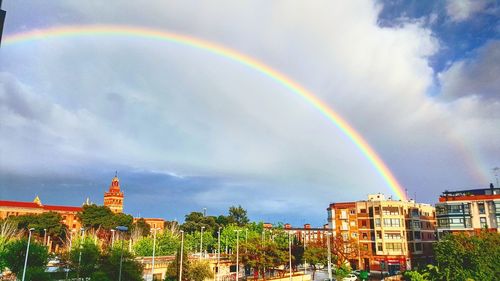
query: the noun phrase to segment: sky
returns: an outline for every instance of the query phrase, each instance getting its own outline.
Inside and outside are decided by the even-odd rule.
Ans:
[[[0,46],[0,200],[31,201],[37,194],[45,204],[79,205],[87,198],[100,205],[116,170],[125,194],[124,212],[137,216],[182,220],[188,212],[206,209],[208,215],[224,214],[231,205],[243,205],[252,220],[321,226],[326,222],[326,209],[331,202],[364,200],[371,193],[395,194],[362,153],[339,129],[308,103],[272,79],[239,63],[203,50],[144,38],[117,36],[77,36],[26,41]],[[376,151],[411,197],[422,203],[435,203],[442,191],[488,187],[495,179],[493,168],[500,165],[500,5],[494,1],[179,1],[47,1],[5,0],[2,7],[7,13],[3,37],[32,30],[73,25],[108,24],[134,26],[174,32],[213,42],[250,56],[281,72],[312,92],[351,124]]]

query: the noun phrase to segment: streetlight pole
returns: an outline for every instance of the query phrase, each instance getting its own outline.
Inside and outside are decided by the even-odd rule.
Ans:
[[[218,242],[217,259],[217,281],[221,280],[220,279],[220,256],[221,238],[221,227],[219,227],[218,230]]]
[[[292,259],[291,248],[292,244],[291,237],[291,232],[288,232],[289,248],[289,277],[290,281],[292,281]]]
[[[200,260],[202,259],[203,251],[203,231],[205,228],[205,226],[202,226],[201,228],[200,243]]]
[[[22,280],[23,281],[25,280],[25,276],[26,272],[28,258],[29,252],[30,243],[32,231],[34,230],[34,228],[30,228],[29,231],[29,236],[27,246],[25,260],[24,267],[23,271]]]
[[[153,243],[152,263],[151,276],[151,280],[154,281],[154,275],[155,261],[155,257],[156,239],[156,234],[157,228],[154,228],[153,231],[153,238],[154,236]]]
[[[302,233],[304,234],[303,238],[303,242],[304,258],[304,276],[307,272],[307,268],[306,266],[307,264],[305,256],[306,248],[306,232]]]
[[[180,231],[181,235],[181,242],[180,259],[180,266],[179,277],[179,281],[182,281],[183,264],[183,252],[184,236],[184,231],[182,230]]]
[[[237,249],[236,266],[236,280],[239,280],[239,232],[242,230],[234,230],[237,234]]]
[[[330,239],[331,233],[329,232],[327,232],[327,238],[328,258],[328,277],[330,281],[332,281],[331,263],[331,254],[330,243]]]
[[[121,235],[121,251],[120,262],[119,273],[119,277],[118,281],[121,281],[122,273],[123,254],[123,242],[124,240],[123,233],[127,231],[128,229],[128,227],[122,226],[118,226],[117,225],[116,230],[120,231]]]
[[[47,246],[46,240],[47,234],[47,229],[46,228],[42,229],[44,230],[44,246]]]
[[[82,241],[84,238],[84,228],[81,228],[80,231],[81,235],[79,245],[79,251],[80,249],[79,256],[78,267],[77,278],[79,281],[80,277],[80,270],[82,254]]]
[[[111,229],[112,235],[112,246],[111,244],[112,248],[111,246],[112,249],[114,245],[115,235],[116,230],[115,229]]]

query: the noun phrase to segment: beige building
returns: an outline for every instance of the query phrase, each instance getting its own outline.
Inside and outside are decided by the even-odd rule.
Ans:
[[[332,203],[328,209],[328,224],[335,237],[341,236],[343,241],[352,244],[352,252],[347,254],[352,267],[370,270],[380,270],[394,272],[407,269],[418,263],[428,263],[432,257],[432,244],[435,240],[435,208],[428,204],[417,203],[412,200],[404,201],[388,199],[382,194],[368,195],[368,200],[350,202]]]
[[[436,204],[437,219],[438,225],[438,236],[441,237],[447,233],[465,232],[474,233],[481,231],[500,232],[500,188],[495,188],[492,183],[489,189],[480,189],[453,191],[445,191],[439,198],[440,203]]]

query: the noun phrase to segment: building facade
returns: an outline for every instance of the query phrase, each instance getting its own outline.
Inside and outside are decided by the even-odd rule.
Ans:
[[[67,226],[70,231],[76,231],[81,228],[81,224],[76,214],[81,211],[82,207],[69,206],[51,205],[44,205],[41,201],[38,196],[31,202],[10,201],[0,200],[0,219],[4,219],[11,216],[31,215],[35,215],[48,212],[55,212],[60,214],[62,218],[62,222]]]
[[[352,202],[331,203],[328,209],[328,222],[337,247],[344,247],[340,252],[353,268],[371,270],[395,272],[410,269],[412,265],[429,263],[432,259],[432,243],[436,241],[435,234],[436,227],[435,210],[431,205],[416,203],[412,200],[408,201],[403,201],[388,199],[382,194],[368,195],[368,200]],[[343,246],[337,244],[344,242]]]
[[[123,211],[123,207],[124,195],[120,188],[120,183],[118,178],[116,174],[115,173],[115,177],[113,178],[108,190],[109,191],[104,193],[104,206],[108,207],[109,208],[115,213],[122,213]]]
[[[436,203],[436,209],[438,228],[438,238],[448,233],[467,232],[473,234],[481,231],[500,232],[500,188],[494,188],[492,183],[488,189],[478,189],[454,191],[446,191],[440,196],[438,205]]]

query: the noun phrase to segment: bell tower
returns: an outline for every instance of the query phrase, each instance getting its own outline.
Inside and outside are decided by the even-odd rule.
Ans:
[[[104,206],[106,206],[110,208],[112,212],[117,213],[122,213],[123,211],[123,203],[124,195],[122,191],[121,193],[120,187],[119,180],[117,176],[117,173],[115,173],[115,177],[113,178],[108,190],[109,191],[104,193]]]

